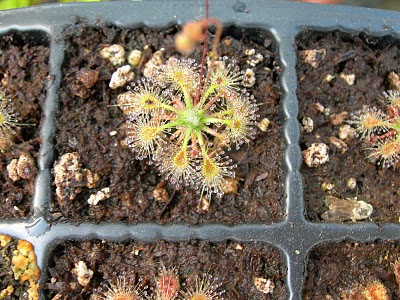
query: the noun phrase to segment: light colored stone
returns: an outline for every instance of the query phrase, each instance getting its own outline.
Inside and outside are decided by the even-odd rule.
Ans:
[[[354,190],[356,187],[357,183],[355,178],[352,177],[350,178],[346,181],[346,185],[350,190]]]
[[[94,194],[91,195],[87,201],[89,205],[94,206],[98,204],[99,202],[110,198],[110,190],[107,186],[106,188],[104,188]]]
[[[340,73],[339,77],[343,79],[347,84],[351,86],[354,85],[356,77],[355,78],[355,74],[344,74],[343,72],[341,73]]]
[[[117,69],[117,71],[112,74],[112,77],[110,81],[109,86],[111,89],[115,89],[120,87],[124,87],[127,83],[133,80],[135,75],[131,70],[131,66],[127,65],[126,65]]]
[[[312,119],[308,117],[304,117],[302,120],[302,122],[303,128],[306,133],[311,133],[313,131],[314,127],[314,123]]]
[[[323,182],[321,185],[321,189],[325,191],[330,191],[334,189],[334,184],[330,183]]]
[[[338,134],[339,139],[344,140],[351,139],[355,137],[356,133],[355,129],[350,126],[349,124],[344,124],[346,125],[342,125],[339,129]]]
[[[73,270],[72,268],[72,273],[76,275],[77,277],[78,283],[82,286],[87,286],[90,282],[91,279],[93,275],[93,271],[87,267],[86,263],[82,261],[79,261],[79,262],[75,264],[75,268]]]
[[[317,68],[322,60],[324,60],[326,53],[326,49],[323,48],[321,49],[304,50],[299,52],[299,56],[305,63],[310,64],[313,68]]]
[[[158,187],[153,190],[153,196],[155,199],[157,201],[165,203],[169,202],[170,197],[166,189],[164,188]]]
[[[111,63],[115,66],[122,65],[125,61],[125,52],[124,48],[120,45],[116,44],[109,46],[102,49],[100,53],[101,57],[105,59],[109,59]]]
[[[257,289],[258,290],[265,294],[272,294],[274,290],[275,287],[274,284],[271,279],[267,279],[260,277],[254,277],[254,285]]]
[[[268,127],[269,127],[270,123],[270,120],[267,118],[262,119],[258,124],[257,124],[261,131],[266,132]]]
[[[310,167],[316,167],[323,164],[327,163],[329,160],[329,148],[326,144],[322,143],[313,143],[309,148],[303,151],[302,152],[303,159],[306,164]]]
[[[142,56],[142,52],[139,50],[133,50],[129,52],[127,59],[128,64],[134,67],[138,66],[141,60]]]
[[[17,169],[18,159],[14,159],[7,165],[7,169],[9,178],[13,180],[14,182],[20,180],[20,178],[18,174]]]
[[[247,69],[244,75],[242,83],[244,84],[242,85],[248,88],[253,87],[256,81],[255,74],[253,70],[249,69]]]

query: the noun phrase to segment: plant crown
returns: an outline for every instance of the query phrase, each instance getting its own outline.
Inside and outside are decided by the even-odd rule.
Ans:
[[[367,146],[368,156],[366,157],[373,162],[386,168],[392,166],[398,162],[400,155],[400,116],[399,112],[400,108],[400,91],[388,91],[383,93],[384,98],[386,99],[388,104],[387,111],[385,112],[375,107],[365,107],[354,115],[351,123],[356,126],[356,132],[360,138],[362,138]]]
[[[159,168],[166,178],[176,185],[183,184],[193,186],[209,197],[213,192],[222,197],[224,178],[236,176],[234,170],[236,166],[229,157],[225,155],[225,150],[230,150],[232,146],[239,147],[254,137],[255,133],[253,126],[257,117],[256,113],[257,109],[253,96],[249,95],[246,90],[240,88],[243,76],[235,62],[224,57],[216,61],[208,61],[208,73],[204,85],[200,87],[200,68],[193,59],[181,59],[171,58],[163,65],[158,68],[155,76],[151,78],[143,78],[131,88],[121,106],[124,111],[129,111],[128,118],[127,142],[136,154],[136,158],[140,160],[149,157]]]

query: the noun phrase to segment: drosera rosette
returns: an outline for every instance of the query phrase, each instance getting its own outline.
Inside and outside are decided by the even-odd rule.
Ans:
[[[137,159],[150,158],[149,163],[155,163],[163,175],[177,186],[184,184],[192,186],[210,198],[212,194],[223,195],[223,184],[226,178],[235,177],[235,170],[236,166],[226,153],[233,147],[239,149],[242,144],[247,143],[255,136],[255,122],[257,118],[256,112],[258,108],[253,97],[249,95],[246,89],[241,89],[241,83],[243,76],[235,62],[225,57],[215,61],[209,61],[203,85],[200,81],[201,76],[201,69],[193,59],[183,59],[171,58],[163,65],[159,66],[155,78],[143,78],[125,93],[119,96],[117,103],[128,116],[126,135],[126,142],[134,151]]]
[[[356,133],[363,141],[366,146],[366,151],[368,152],[367,159],[385,168],[392,166],[396,167],[400,157],[400,91],[391,91],[384,92],[383,95],[388,104],[386,112],[383,111],[375,107],[363,107],[363,109],[354,114],[350,123],[354,125]]]
[[[23,124],[19,123],[18,115],[17,114],[12,107],[12,98],[8,96],[4,89],[0,88],[0,151],[1,153],[7,150],[14,142],[15,135],[17,134],[14,128],[18,126],[23,126],[29,124]]]
[[[178,273],[176,268],[168,269],[163,265],[161,267],[160,273],[155,279],[156,283],[156,287],[154,295],[151,299],[156,300],[172,300],[176,298],[180,290],[180,283]]]
[[[116,280],[115,283],[103,283],[103,287],[94,290],[94,299],[99,300],[139,300],[143,299],[143,292],[141,289],[140,281],[138,284],[134,284],[133,279],[125,274],[121,274],[123,275],[116,276]]]
[[[213,277],[211,274],[207,273],[200,276],[195,276],[195,278],[191,278],[191,282],[186,281],[186,287],[185,291],[182,291],[179,300],[212,300],[223,299],[222,297],[225,292],[224,290],[221,290],[221,283],[217,282],[218,278]]]

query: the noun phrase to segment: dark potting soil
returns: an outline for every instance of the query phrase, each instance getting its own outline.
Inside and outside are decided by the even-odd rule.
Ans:
[[[380,223],[399,222],[400,210],[400,170],[392,167],[386,168],[376,165],[366,159],[365,144],[357,137],[344,139],[343,143],[347,144],[348,150],[344,151],[328,141],[330,137],[338,137],[339,128],[351,119],[351,115],[361,110],[363,106],[371,107],[375,106],[385,111],[387,104],[382,96],[383,92],[394,88],[389,83],[388,76],[393,70],[397,75],[400,71],[400,43],[387,36],[378,38],[354,34],[352,35],[340,32],[304,32],[297,38],[298,61],[297,65],[299,110],[299,122],[305,117],[311,118],[314,123],[314,129],[310,134],[302,130],[300,143],[302,151],[306,149],[313,143],[324,143],[329,146],[329,162],[315,167],[308,167],[304,162],[301,169],[304,185],[304,197],[307,219],[314,221],[321,221],[321,214],[328,209],[324,201],[326,196],[330,195],[342,199],[355,197],[372,205],[374,210],[370,218],[374,222]],[[303,50],[317,50],[314,67],[306,61]],[[347,118],[340,124],[336,126],[331,117],[342,112],[348,112]],[[355,179],[356,185],[353,189],[346,184],[351,177]],[[325,110],[318,109],[317,103],[321,104]]]
[[[6,168],[12,160],[17,159],[24,153],[30,156],[35,161],[35,165],[31,170],[36,169],[36,159],[40,144],[39,131],[42,120],[42,109],[45,98],[45,83],[48,79],[48,67],[49,49],[47,36],[41,32],[24,33],[20,32],[14,32],[1,36],[0,43],[0,87],[11,100],[7,107],[7,111],[15,111],[17,120],[24,126],[11,126],[15,132],[12,145],[0,154],[0,168],[1,172],[0,181],[0,218],[26,217],[30,214],[34,184],[34,177],[12,181]]]
[[[130,223],[146,221],[161,223],[175,223],[184,222],[192,224],[218,222],[229,224],[248,222],[259,222],[268,223],[280,221],[284,215],[284,196],[281,165],[283,144],[281,132],[281,124],[277,113],[280,97],[278,79],[281,69],[277,62],[275,45],[269,34],[265,31],[235,28],[226,28],[219,46],[219,54],[236,60],[241,70],[252,68],[256,77],[256,85],[248,91],[256,98],[259,105],[260,120],[266,117],[272,122],[264,133],[257,127],[257,134],[254,140],[237,151],[233,151],[229,154],[237,164],[236,175],[239,180],[239,186],[236,193],[225,196],[221,199],[213,197],[208,212],[200,212],[198,207],[200,196],[194,189],[183,187],[178,188],[167,182],[165,188],[168,193],[167,203],[157,202],[153,196],[154,189],[164,183],[156,167],[149,164],[147,159],[141,161],[135,160],[133,151],[124,144],[124,128],[126,119],[119,107],[115,107],[117,95],[126,91],[126,87],[110,90],[109,84],[112,73],[118,68],[112,65],[109,60],[101,57],[100,52],[104,47],[114,44],[122,45],[126,52],[137,49],[143,52],[143,59],[140,65],[134,69],[136,81],[143,77],[143,70],[145,65],[156,51],[164,47],[163,58],[180,57],[174,47],[174,36],[179,30],[175,27],[160,31],[156,31],[145,28],[130,30],[98,23],[98,27],[89,27],[78,21],[76,25],[66,28],[63,35],[66,42],[61,90],[59,94],[60,108],[56,117],[57,123],[56,152],[58,161],[63,154],[74,152],[79,153],[81,166],[100,176],[100,180],[95,189],[84,188],[72,201],[54,199],[54,206],[49,216],[52,220],[95,221],[126,221]],[[99,71],[98,81],[91,89],[77,90],[77,72],[85,68]],[[90,195],[106,187],[110,188],[111,198],[90,207],[87,201]],[[255,49],[255,53],[263,55],[263,60],[253,68],[246,62],[250,58],[244,52],[249,49]],[[198,45],[192,57],[201,63],[202,45]],[[83,95],[84,99],[75,95]],[[116,131],[115,135],[109,134]]]
[[[331,299],[335,300],[344,299],[357,299],[349,297],[351,290],[359,285],[366,287],[370,283],[374,281],[379,281],[385,286],[389,293],[389,299],[400,299],[400,287],[398,286],[394,272],[394,263],[400,255],[400,243],[392,241],[384,241],[382,242],[363,243],[349,242],[342,242],[335,244],[326,244],[318,246],[311,251],[309,258],[307,269],[307,277],[303,293],[304,299]]]
[[[215,291],[222,292],[221,299],[287,299],[287,294],[285,288],[284,281],[286,270],[279,252],[270,246],[257,243],[241,243],[233,242],[211,243],[196,241],[177,243],[158,242],[153,244],[147,244],[136,242],[112,243],[97,241],[77,242],[70,241],[57,246],[53,252],[53,257],[49,266],[49,279],[45,286],[47,290],[46,299],[50,299],[59,293],[63,296],[59,299],[86,299],[101,288],[105,292],[110,284],[117,285],[117,278],[125,278],[133,286],[139,283],[139,289],[147,292],[149,296],[156,287],[155,278],[160,274],[160,270],[164,267],[168,270],[175,269],[178,275],[182,290],[189,290],[194,284],[196,277],[202,278],[204,273],[210,275],[214,281],[214,285],[220,287]],[[93,276],[88,284],[84,288],[79,284],[76,276],[71,271],[79,261],[83,261],[87,268],[93,271]],[[254,277],[259,278],[270,279],[274,285],[272,294],[264,294],[254,286]]]

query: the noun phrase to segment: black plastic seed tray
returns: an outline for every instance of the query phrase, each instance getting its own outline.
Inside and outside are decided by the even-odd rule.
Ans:
[[[302,157],[299,145],[300,128],[298,114],[295,40],[298,33],[304,30],[358,32],[379,37],[390,35],[396,39],[400,38],[400,13],[369,9],[338,6],[330,6],[288,2],[262,1],[239,1],[219,0],[210,2],[209,15],[220,19],[223,24],[249,28],[259,28],[270,32],[277,42],[278,55],[283,71],[280,80],[283,94],[280,111],[285,147],[283,164],[284,174],[283,178],[286,201],[286,216],[282,222],[274,224],[259,224],[228,226],[219,224],[197,226],[140,224],[131,225],[116,223],[49,224],[43,216],[49,208],[54,190],[51,173],[55,157],[52,145],[55,133],[53,117],[58,108],[57,96],[62,76],[61,67],[64,58],[63,28],[78,17],[87,18],[89,24],[99,18],[117,26],[135,28],[143,25],[153,28],[164,28],[172,24],[181,24],[205,16],[205,1],[145,1],[47,5],[0,12],[0,36],[13,31],[29,32],[41,39],[49,39],[50,57],[49,73],[54,79],[46,88],[46,100],[44,110],[44,120],[41,127],[41,145],[38,157],[38,172],[33,200],[33,217],[26,219],[4,219],[0,221],[0,232],[33,243],[42,274],[41,283],[45,282],[46,271],[50,250],[62,241],[100,239],[110,241],[137,240],[147,242],[153,242],[161,239],[168,241],[186,241],[190,239],[213,241],[233,240],[242,242],[255,241],[271,244],[281,250],[286,260],[287,270],[287,284],[289,299],[301,299],[308,253],[311,248],[321,243],[348,240],[356,241],[391,240],[400,240],[400,225],[388,224],[382,227],[372,223],[349,224],[311,223],[304,218],[302,178],[299,170],[302,163]]]

